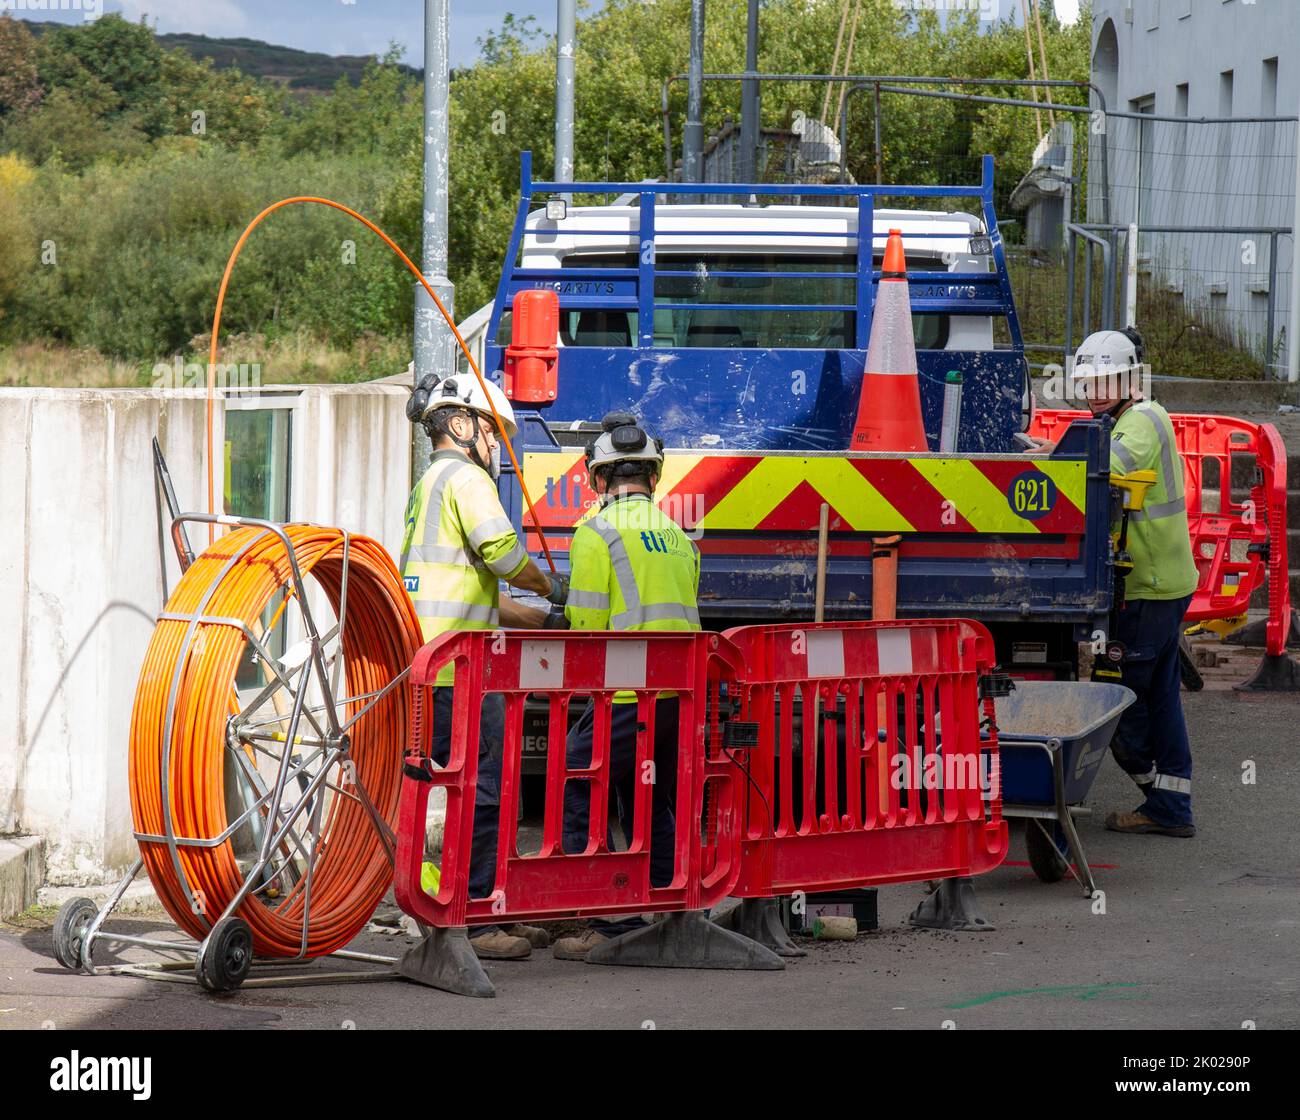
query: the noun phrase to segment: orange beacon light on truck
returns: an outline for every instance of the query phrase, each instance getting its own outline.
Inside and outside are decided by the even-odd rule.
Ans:
[[[549,289],[533,289],[516,292],[512,307],[512,341],[506,348],[504,360],[504,390],[509,400],[528,403],[546,403],[556,400],[558,384],[557,368],[558,352],[559,304],[557,292]]]

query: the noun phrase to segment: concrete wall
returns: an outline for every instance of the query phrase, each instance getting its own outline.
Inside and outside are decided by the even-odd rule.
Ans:
[[[0,389],[0,587],[0,631],[7,639],[0,651],[0,832],[33,832],[46,837],[50,883],[102,882],[134,859],[126,765],[130,715],[139,667],[163,599],[150,440],[158,434],[183,509],[202,509],[206,502],[204,397],[201,393],[148,390]],[[410,477],[410,428],[402,411],[408,392],[398,383],[378,382],[359,385],[291,387],[262,391],[292,409],[290,518],[337,526],[375,537],[397,553]],[[214,443],[219,455],[225,433],[218,407]],[[179,573],[168,542],[169,586],[174,587]],[[206,530],[191,530],[196,551],[206,542]]]

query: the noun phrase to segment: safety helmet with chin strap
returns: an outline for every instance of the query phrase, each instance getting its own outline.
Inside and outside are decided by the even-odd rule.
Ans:
[[[422,378],[406,404],[406,414],[411,423],[427,423],[434,419],[437,412],[446,409],[479,414],[493,421],[493,404],[505,430],[504,438],[513,439],[517,431],[517,424],[512,406],[502,390],[492,382],[485,380],[486,391],[473,374],[457,374],[442,378],[435,374],[429,374]],[[439,429],[446,430],[444,424],[438,424]],[[453,436],[459,444],[464,442]]]
[[[473,374],[459,374],[440,379],[435,373],[421,379],[406,405],[406,414],[411,423],[422,423],[434,443],[443,435],[450,439],[495,481],[500,477],[500,445],[493,447],[487,460],[483,459],[478,449],[479,433],[476,423],[473,438],[463,439],[450,428],[449,419],[458,414],[474,419],[482,415],[494,423],[493,406],[504,430],[500,434],[504,440],[512,440],[518,430],[513,410],[503,391],[491,381],[485,381],[486,391]]]
[[[604,468],[612,468],[612,476],[639,474],[648,465],[657,474],[661,474],[664,460],[662,440],[648,434],[639,424],[636,417],[628,412],[611,412],[602,419],[602,434],[586,446],[585,459],[589,476]]]

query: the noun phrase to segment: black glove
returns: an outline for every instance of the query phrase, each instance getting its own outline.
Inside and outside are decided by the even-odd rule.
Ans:
[[[569,592],[569,577],[557,573],[549,575],[551,586],[546,598],[550,603],[562,606],[567,600]]]
[[[557,605],[548,613],[541,628],[546,629],[566,630],[570,629],[570,623],[562,607]]]

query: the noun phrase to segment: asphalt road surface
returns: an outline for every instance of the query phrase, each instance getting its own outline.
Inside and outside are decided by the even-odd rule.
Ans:
[[[1023,837],[1014,831],[1008,864],[977,881],[979,900],[996,931],[968,935],[910,929],[905,920],[924,890],[920,885],[884,888],[879,895],[881,929],[850,942],[806,942],[810,954],[779,972],[740,973],[603,967],[554,960],[546,949],[524,962],[489,965],[497,998],[476,1001],[394,980],[244,991],[211,998],[192,985],[121,976],[74,976],[54,961],[49,928],[0,931],[0,1028],[223,1029],[252,1028],[792,1028],[1188,1028],[1300,1028],[1300,846],[1296,826],[1296,792],[1300,787],[1300,698],[1243,698],[1221,690],[1184,696],[1196,761],[1194,782],[1198,835],[1192,840],[1115,835],[1102,829],[1106,810],[1137,806],[1133,786],[1108,759],[1092,793],[1095,815],[1081,822],[1083,840],[1104,896],[1104,913],[1071,881],[1041,885],[1026,866]],[[406,941],[367,932],[356,947],[395,954]],[[157,920],[122,919],[109,926],[127,933],[169,928],[161,914]],[[127,949],[117,959],[151,959],[148,951]],[[1247,762],[1254,764],[1255,782],[1242,782]]]

